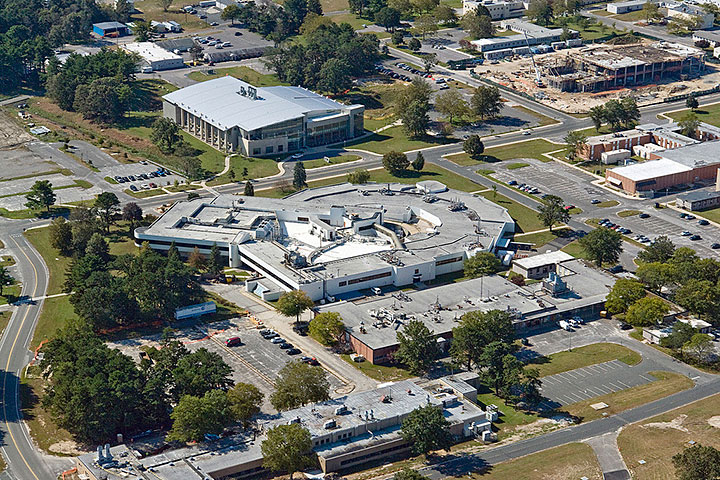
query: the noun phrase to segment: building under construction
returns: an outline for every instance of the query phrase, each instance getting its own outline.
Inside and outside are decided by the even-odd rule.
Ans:
[[[686,79],[702,72],[705,68],[704,60],[705,56],[703,50],[674,43],[660,42],[649,45],[645,44],[587,47],[556,58],[552,65],[546,65],[546,75],[548,85],[561,91],[574,92],[586,92],[601,91],[618,87],[646,84],[652,82],[660,82],[668,78]]]

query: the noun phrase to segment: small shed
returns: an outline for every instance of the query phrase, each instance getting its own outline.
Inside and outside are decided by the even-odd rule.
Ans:
[[[93,33],[99,36],[104,38],[108,37],[113,38],[118,37],[125,36],[130,34],[130,30],[128,26],[122,23],[112,21],[114,22],[104,22],[93,24]]]

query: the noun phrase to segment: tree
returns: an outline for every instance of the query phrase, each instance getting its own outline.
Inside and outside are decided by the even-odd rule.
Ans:
[[[427,372],[438,356],[439,350],[434,333],[421,321],[417,320],[411,320],[405,324],[402,330],[397,332],[397,337],[399,346],[395,354],[395,359],[407,366],[410,371],[415,375],[419,375]]]
[[[386,171],[392,175],[396,176],[404,171],[408,168],[409,164],[408,158],[405,154],[401,152],[392,151],[385,154],[382,159],[383,165]]]
[[[513,354],[515,347],[510,343],[499,341],[492,341],[483,347],[477,363],[482,369],[482,373],[485,380],[488,384],[492,386],[498,396],[508,397],[512,387],[520,382],[522,371],[524,366]]]
[[[699,102],[696,96],[692,95],[686,99],[686,107],[690,108],[693,111],[699,107]]]
[[[394,474],[393,480],[427,480],[428,478],[416,470],[406,467],[403,468],[403,469]]]
[[[424,40],[428,34],[434,34],[438,29],[438,24],[437,20],[433,15],[429,14],[423,14],[416,18],[414,24],[415,29],[422,35],[422,39]]]
[[[491,252],[479,252],[465,260],[463,266],[465,276],[472,278],[482,277],[494,274],[500,270],[501,264],[500,260]]]
[[[350,69],[346,61],[336,58],[332,58],[325,62],[320,69],[319,74],[320,81],[318,85],[320,89],[333,93],[339,93],[350,88],[352,84],[352,80],[349,74]]]
[[[311,402],[319,402],[329,399],[329,383],[324,369],[316,368],[301,361],[294,361],[286,364],[279,372],[275,384],[275,390],[270,397],[270,401],[274,408],[280,411],[296,408]]]
[[[391,40],[394,45],[402,45],[404,42],[404,33],[400,31],[394,31],[391,36]]]
[[[668,305],[661,299],[654,297],[646,297],[638,300],[631,305],[627,310],[626,321],[632,325],[637,326],[651,326],[660,323],[669,310]]]
[[[690,112],[685,115],[678,121],[678,125],[681,129],[681,133],[686,136],[693,138],[696,136],[696,133],[701,122],[697,115],[693,112]]]
[[[306,171],[303,162],[297,162],[294,167],[293,172],[293,185],[295,189],[301,189],[307,185],[306,181],[307,177]]]
[[[72,108],[82,114],[84,118],[99,123],[109,124],[117,122],[124,116],[132,92],[128,84],[120,82],[116,77],[97,78],[88,84],[81,84],[76,87]]]
[[[418,172],[423,170],[425,164],[425,160],[423,155],[421,151],[416,154],[416,158],[413,160],[412,165],[413,169]]]
[[[395,27],[400,26],[400,12],[390,7],[385,7],[376,12],[374,18],[376,23],[386,29],[386,31],[390,30],[394,31]]]
[[[452,444],[452,436],[449,431],[450,423],[445,419],[442,409],[437,406],[429,404],[425,406],[416,408],[403,420],[401,430],[401,436],[411,447],[413,454],[417,455],[426,454],[435,450],[448,449]]]
[[[476,159],[482,155],[484,151],[484,145],[482,141],[478,135],[471,135],[463,141],[463,148],[464,152],[468,154],[471,158]]]
[[[3,294],[4,287],[13,283],[14,279],[7,269],[4,265],[0,265],[0,296],[4,295]]]
[[[133,32],[135,36],[135,42],[145,42],[149,41],[151,37],[155,30],[154,26],[149,22],[141,20],[135,20],[134,23]]]
[[[213,275],[218,275],[223,272],[225,264],[227,263],[223,258],[220,250],[216,243],[212,245],[208,262],[208,272]]]
[[[117,213],[120,202],[115,193],[111,192],[103,192],[98,195],[94,203],[94,206],[100,217],[105,228],[106,233],[110,234],[110,227],[113,223],[113,216]]]
[[[354,184],[363,184],[367,183],[370,179],[370,173],[365,169],[358,169],[357,171],[351,172],[347,174],[347,182]]]
[[[668,336],[661,339],[660,342],[661,346],[676,350],[680,350],[692,337],[696,333],[698,333],[697,329],[693,328],[690,324],[684,322],[676,321],[672,326],[672,331]]]
[[[310,432],[300,424],[293,423],[288,425],[278,425],[268,430],[266,438],[261,445],[261,449],[263,457],[263,468],[273,472],[288,472],[291,480],[295,472],[313,465],[312,449],[313,445]]]
[[[448,24],[456,22],[458,18],[453,8],[447,4],[441,3],[433,10],[433,15],[437,21],[444,24]]]
[[[320,1],[321,0],[307,0],[307,7],[308,15],[313,14],[318,16],[322,16],[323,14],[322,5]]]
[[[472,111],[482,119],[490,118],[494,118],[501,112],[502,102],[499,90],[497,87],[493,87],[479,86],[476,90],[471,99]]]
[[[203,58],[204,52],[203,47],[196,43],[190,47],[188,51],[190,55],[193,62],[197,62]]]
[[[602,105],[598,105],[593,107],[589,110],[589,115],[594,125],[596,131],[599,132],[600,129],[605,120],[605,111]]]
[[[26,201],[25,206],[32,210],[38,210],[44,207],[49,213],[51,205],[55,204],[56,196],[53,190],[51,182],[48,180],[37,180],[33,185],[30,190],[26,195]]]
[[[150,135],[151,141],[164,153],[170,153],[174,152],[178,145],[183,141],[178,124],[172,120],[166,117],[158,117],[153,123]]]
[[[241,16],[241,9],[239,5],[235,4],[230,4],[223,9],[221,13],[221,18],[224,20],[231,20],[231,26],[234,25],[234,21]]]
[[[109,252],[109,246],[107,242],[103,236],[99,233],[94,233],[90,239],[87,244],[85,252],[86,255],[94,255],[100,258],[105,261],[108,261],[110,257]]]
[[[199,271],[204,270],[207,266],[207,260],[204,255],[200,251],[196,245],[193,250],[188,257],[188,263],[195,271]]]
[[[552,5],[548,0],[531,0],[528,5],[527,14],[528,17],[540,25],[547,26],[552,22],[554,14],[553,12]]]
[[[296,318],[296,323],[299,322],[300,315],[307,310],[314,307],[314,303],[310,297],[303,290],[294,290],[292,291],[286,292],[279,297],[277,304],[277,310],[285,316]]]
[[[720,451],[712,447],[702,446],[698,444],[685,449],[672,457],[672,461],[675,468],[678,480],[717,480],[720,476]]]
[[[345,331],[345,327],[341,317],[337,312],[324,312],[315,316],[311,321],[309,325],[309,335],[323,345],[328,346],[335,346],[340,342]]]
[[[599,267],[604,263],[616,263],[622,251],[622,238],[621,234],[613,230],[606,228],[598,228],[593,230],[585,236],[579,240],[579,243],[590,260],[594,261]]]
[[[645,263],[658,262],[664,263],[670,259],[675,251],[675,246],[668,236],[662,235],[663,236],[656,237],[653,242],[644,249],[638,254],[637,260]]]
[[[175,401],[185,395],[201,396],[214,389],[228,389],[233,383],[231,378],[232,370],[219,354],[201,348],[194,352],[186,354],[180,358],[172,372],[174,386],[171,390]]]
[[[640,262],[636,274],[637,278],[652,291],[660,293],[663,287],[669,285],[673,282],[673,267],[667,263],[655,262],[646,263],[644,262]]]
[[[421,43],[417,38],[413,37],[408,41],[408,48],[412,51],[419,51],[421,47]]]
[[[663,17],[662,13],[660,13],[658,4],[651,1],[652,0],[647,0],[643,6],[643,12],[645,16],[647,23],[651,23],[652,20],[659,19]]]
[[[463,15],[460,24],[462,29],[466,31],[470,37],[475,39],[492,37],[496,31],[489,15],[485,15],[478,13],[475,9]]]
[[[580,150],[585,146],[587,138],[585,134],[580,131],[571,131],[565,136],[564,140],[567,145],[568,156],[571,160],[575,158],[579,150]]]
[[[51,246],[59,251],[63,256],[67,256],[71,254],[73,249],[72,232],[72,227],[70,223],[66,221],[64,217],[58,217],[52,221],[49,227],[49,234]]]
[[[417,138],[424,136],[426,133],[430,120],[428,113],[430,109],[429,103],[425,103],[418,101],[414,101],[408,105],[406,110],[400,112],[400,116],[405,130],[410,137]]]
[[[715,350],[712,337],[710,335],[702,333],[695,333],[687,343],[683,345],[682,349],[683,353],[692,357],[698,361],[704,363],[708,363],[715,355]]]
[[[254,187],[252,183],[252,180],[247,180],[244,185],[244,189],[243,194],[246,196],[254,196]]]
[[[511,345],[515,337],[515,330],[513,326],[512,318],[508,312],[500,310],[491,310],[486,312],[474,311],[463,314],[457,327],[453,328],[453,340],[450,347],[450,353],[454,361],[470,370],[473,365],[479,366],[482,359],[484,347],[494,341],[499,341]]]
[[[130,230],[131,236],[135,227],[138,222],[142,221],[143,216],[143,212],[141,208],[134,202],[129,202],[123,207],[122,214],[122,219],[130,223]]]
[[[675,302],[693,314],[704,316],[704,315],[717,316],[720,308],[720,289],[714,282],[694,278],[690,278],[676,290],[674,297]]]
[[[468,105],[458,90],[453,88],[437,95],[435,99],[435,109],[440,113],[446,116],[449,122],[453,124],[453,120],[459,120],[464,116],[469,114],[470,110]]]
[[[570,218],[570,213],[565,207],[564,201],[559,197],[555,195],[547,195],[542,201],[542,202],[538,208],[538,217],[547,228],[552,232],[552,226],[556,223],[567,223]]]
[[[233,414],[227,394],[221,390],[210,390],[201,397],[186,395],[182,397],[171,413],[173,424],[166,440],[183,442],[194,441],[202,441],[206,434],[220,434],[226,426],[233,421]]]
[[[436,65],[437,63],[437,55],[434,53],[427,53],[429,54],[424,54],[422,57],[423,62],[423,66],[426,73],[430,73],[432,69],[432,67]]]
[[[411,0],[411,2],[416,9],[421,12],[429,12],[435,9],[439,4],[439,0]]]
[[[646,296],[646,292],[642,284],[635,280],[621,278],[616,281],[608,295],[605,302],[605,306],[608,312],[612,314],[625,313],[632,304]]]
[[[173,2],[173,0],[157,0],[158,5],[162,8],[163,12],[167,12]]]
[[[263,401],[264,395],[255,385],[239,382],[231,389],[227,393],[229,403],[233,418],[246,426],[252,417],[259,413]]]

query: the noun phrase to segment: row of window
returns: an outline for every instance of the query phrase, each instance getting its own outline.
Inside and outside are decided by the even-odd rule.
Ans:
[[[265,149],[265,154],[270,154],[274,153],[274,146],[266,146]],[[261,155],[263,150],[259,147],[255,147],[253,151],[252,155]],[[277,148],[277,153],[281,153],[284,152],[284,145],[278,145]]]
[[[370,275],[363,277],[352,279],[348,281],[342,281],[338,283],[340,287],[347,285],[351,285],[388,277],[392,275],[392,271],[388,271],[378,274]]]
[[[455,263],[463,260],[463,259],[462,255],[461,257],[455,257],[447,259],[436,261],[435,265],[438,266],[447,265],[445,264]]]
[[[348,459],[340,462],[340,465],[343,466],[353,463],[357,463],[363,461],[376,457],[400,450],[408,448],[408,443],[401,443],[401,444],[384,449],[361,456]]]

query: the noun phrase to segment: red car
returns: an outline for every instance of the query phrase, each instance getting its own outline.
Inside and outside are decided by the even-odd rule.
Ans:
[[[231,337],[226,340],[225,343],[227,347],[232,347],[237,346],[241,344],[241,340],[240,337]]]

